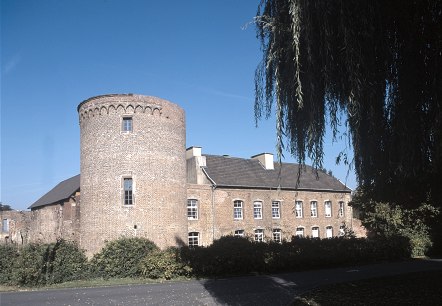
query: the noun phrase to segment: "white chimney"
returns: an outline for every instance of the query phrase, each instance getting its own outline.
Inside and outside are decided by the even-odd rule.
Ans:
[[[199,157],[201,156],[202,148],[200,147],[193,146],[186,149],[186,160],[189,159],[193,157]]]
[[[273,154],[269,153],[263,153],[250,157],[254,160],[258,160],[266,170],[274,170],[274,167]]]

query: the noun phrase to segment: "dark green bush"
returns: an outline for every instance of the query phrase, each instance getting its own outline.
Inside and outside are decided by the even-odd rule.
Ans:
[[[58,283],[85,278],[87,271],[87,259],[83,251],[79,249],[75,243],[59,240],[55,243],[47,244],[29,244],[20,249],[19,254],[14,263],[13,270],[13,275],[11,283],[22,286],[39,286],[49,284]]]
[[[169,279],[181,276],[190,276],[192,271],[190,267],[183,262],[180,255],[179,249],[175,248],[170,248],[163,251],[161,250],[154,250],[147,254],[141,261],[139,267],[142,276],[147,278],[156,279],[161,278],[165,279]]]
[[[58,283],[76,280],[84,279],[88,278],[88,261],[86,256],[83,250],[79,249],[76,243],[59,240],[55,245],[53,250],[54,254],[52,264],[52,269],[50,274],[50,278],[48,279],[48,283]]]
[[[12,283],[13,278],[14,264],[17,259],[18,255],[18,251],[17,246],[9,244],[7,245],[0,245],[0,284],[8,285]]]
[[[158,250],[158,247],[148,239],[134,237],[136,238],[121,238],[107,243],[103,249],[98,253],[94,255],[91,261],[91,272],[93,276],[108,278],[117,277],[133,277],[140,276],[141,272],[139,268],[140,261],[149,253],[154,250]]]

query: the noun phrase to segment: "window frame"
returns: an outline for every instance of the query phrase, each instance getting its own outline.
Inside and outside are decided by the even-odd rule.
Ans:
[[[332,202],[329,200],[325,201],[324,202],[324,217],[330,218],[331,216],[332,218]]]
[[[126,176],[122,178],[123,189],[122,202],[123,206],[125,206],[126,207],[135,205],[134,188],[134,180],[133,178],[129,176]],[[126,181],[130,181],[131,182],[130,187],[130,189],[126,189]],[[128,194],[125,193],[128,192]]]
[[[253,215],[254,219],[256,219],[261,220],[263,217],[263,205],[262,201],[254,201],[253,204]]]
[[[188,235],[188,246],[191,247],[200,246],[200,233],[198,232],[189,232]],[[196,245],[195,243],[196,240]]]
[[[254,241],[257,242],[264,242],[264,230],[262,229],[255,229],[254,232]]]
[[[193,198],[187,200],[187,216],[188,220],[198,220],[199,215],[198,212],[198,200]]]
[[[339,209],[338,216],[341,217],[345,217],[345,205],[344,201],[339,201]]]
[[[330,239],[333,238],[333,227],[331,225],[327,225],[329,226],[326,226],[326,238]],[[329,234],[330,232],[330,236]]]
[[[311,201],[310,200],[310,205],[311,217],[316,218],[318,217],[318,208],[317,201],[315,200]]]
[[[320,231],[319,226],[312,226],[311,230],[312,232],[312,238],[320,238]],[[317,232],[317,236],[314,235],[315,230]]]
[[[274,200],[276,201],[272,201],[272,218],[275,219],[280,219],[281,217],[281,203],[282,202]]]
[[[133,117],[131,116],[122,116],[121,127],[121,131],[124,133],[132,133],[133,131]],[[126,124],[129,123],[131,124]]]
[[[274,228],[272,231],[273,241],[277,243],[282,243],[282,232],[280,228]]]
[[[303,201],[299,200],[295,201],[295,218],[303,218]],[[298,209],[298,204],[300,204],[300,209]]]
[[[9,219],[5,218],[4,218],[2,220],[2,225],[1,232],[4,233],[9,233]]]
[[[233,216],[234,220],[243,220],[243,203],[245,203],[241,200],[234,200],[233,207]]]
[[[242,229],[237,229],[239,230],[235,230],[234,233],[234,237],[244,237],[245,235],[245,231]]]
[[[306,237],[305,236],[305,227],[299,226],[298,226],[295,231],[295,236],[299,237],[300,238]],[[299,234],[300,230],[302,230],[302,234],[301,235]]]

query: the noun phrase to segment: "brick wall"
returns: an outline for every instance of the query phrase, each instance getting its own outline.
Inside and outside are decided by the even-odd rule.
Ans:
[[[185,131],[184,111],[176,105],[165,100],[153,97],[134,95],[108,95],[89,99],[79,105],[81,149],[81,217],[80,244],[90,255],[100,250],[105,242],[124,236],[129,237],[139,236],[149,238],[160,247],[175,245],[187,240],[187,221],[185,216],[186,190]],[[134,205],[123,205],[124,194],[123,182],[124,178],[133,178]],[[132,118],[133,128],[131,132],[122,131],[122,120],[126,117]]]
[[[281,229],[283,239],[290,239],[295,233],[297,227],[303,227],[305,236],[312,236],[312,227],[319,227],[319,237],[326,238],[326,227],[332,226],[334,236],[338,236],[340,227],[344,222],[348,228],[354,226],[357,233],[362,236],[364,235],[359,223],[353,219],[352,210],[348,205],[350,198],[350,193],[301,191],[291,191],[271,190],[235,189],[217,188],[212,191],[210,185],[199,185],[193,184],[188,187],[187,195],[189,199],[198,199],[199,220],[188,220],[189,232],[200,232],[200,244],[205,245],[211,244],[213,240],[225,235],[233,235],[235,230],[244,230],[246,235],[253,237],[255,229],[263,229],[266,242],[272,239],[272,229]],[[243,219],[234,221],[233,212],[233,202],[240,199],[243,203]],[[254,201],[260,201],[262,205],[262,219],[254,219]],[[280,218],[272,218],[272,201],[280,201]],[[295,201],[303,201],[303,214],[302,218],[295,217]],[[324,201],[332,201],[332,212],[331,217],[325,217]],[[317,201],[317,217],[311,217],[310,210],[310,204],[312,200]],[[344,202],[345,208],[343,217],[339,212],[339,202]]]

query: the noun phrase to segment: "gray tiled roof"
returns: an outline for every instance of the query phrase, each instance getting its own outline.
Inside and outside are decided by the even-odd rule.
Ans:
[[[266,170],[259,161],[252,159],[247,159],[231,157],[210,155],[205,155],[207,168],[205,170],[210,177],[218,186],[250,188],[275,188],[305,190],[330,191],[336,191],[351,192],[351,190],[337,179],[323,172],[318,171],[318,177],[313,168],[309,166],[305,166],[301,173],[299,185],[296,187],[299,165],[291,163],[274,164],[274,170]]]
[[[80,175],[75,176],[61,182],[57,185],[51,190],[44,195],[29,207],[30,209],[38,207],[52,204],[60,202],[65,200],[72,196],[74,193],[80,189]]]

